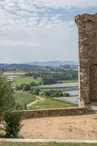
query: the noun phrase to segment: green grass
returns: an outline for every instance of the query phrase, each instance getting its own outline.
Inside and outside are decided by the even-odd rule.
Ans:
[[[68,143],[64,143],[60,144],[56,143],[7,143],[9,142],[5,143],[7,142],[2,142],[1,144],[0,142],[0,146],[97,146],[97,144],[83,144],[85,143],[79,144],[74,144],[70,143],[72,144]]]
[[[24,104],[28,104],[34,101],[35,101],[36,97],[36,96],[23,92],[15,92],[14,97],[15,97],[15,101],[20,105],[23,106]]]
[[[30,107],[28,108],[31,109],[44,109],[57,108],[64,108],[71,107],[75,107],[75,105],[67,103],[64,103],[60,101],[54,100],[47,100],[43,101],[40,101],[36,103]]]
[[[40,82],[41,80],[41,78],[34,79],[33,77],[19,76],[21,77],[18,77],[14,78],[13,83],[14,84],[21,84],[26,83],[24,84],[29,84],[34,81],[36,83]]]

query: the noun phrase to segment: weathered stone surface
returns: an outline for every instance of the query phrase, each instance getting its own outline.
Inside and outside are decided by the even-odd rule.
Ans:
[[[85,106],[89,104],[93,101],[97,101],[97,14],[92,15],[90,14],[83,14],[75,17],[75,21],[78,27],[79,45],[79,105],[81,106]]]
[[[76,107],[74,108],[70,108],[56,109],[51,109],[37,110],[30,110],[16,111],[14,111],[22,114],[22,119],[26,119],[37,118],[41,117],[39,118],[46,117],[50,117],[63,116],[76,115],[80,115],[87,114],[88,113],[88,109],[86,108],[80,108]]]

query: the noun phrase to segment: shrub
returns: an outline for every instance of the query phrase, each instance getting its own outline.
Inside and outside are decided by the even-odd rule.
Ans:
[[[5,137],[8,138],[18,138],[19,136],[19,132],[21,128],[21,114],[20,113],[12,112],[6,112],[4,116],[4,119],[6,123],[5,131],[6,133]]]
[[[16,110],[23,110],[23,106],[21,106],[21,105],[17,103],[15,107]]]

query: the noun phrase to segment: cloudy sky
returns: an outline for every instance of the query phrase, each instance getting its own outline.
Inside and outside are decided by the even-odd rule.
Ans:
[[[35,61],[44,61],[55,60],[66,61],[70,60],[77,61],[78,57],[78,44],[77,31],[77,27],[74,21],[74,16],[81,13],[96,13],[97,11],[97,0],[0,0],[0,63],[19,63]]]

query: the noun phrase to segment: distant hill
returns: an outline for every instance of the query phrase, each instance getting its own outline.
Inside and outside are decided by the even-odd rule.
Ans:
[[[47,62],[30,62],[22,64],[0,64],[0,70],[6,71],[7,70],[24,70],[29,69],[36,68],[40,66],[50,66],[48,67],[52,66],[55,67],[60,66],[71,65],[71,66],[75,65],[73,66],[78,65],[77,62],[71,61],[49,61]]]
[[[35,65],[21,64],[0,64],[0,70],[5,69],[3,70],[8,70],[21,69],[27,69],[39,67]]]
[[[43,62],[39,62],[35,61],[37,62],[26,62],[25,64],[33,65],[42,66],[55,66],[68,65],[78,65],[78,63],[74,61],[53,61]]]

